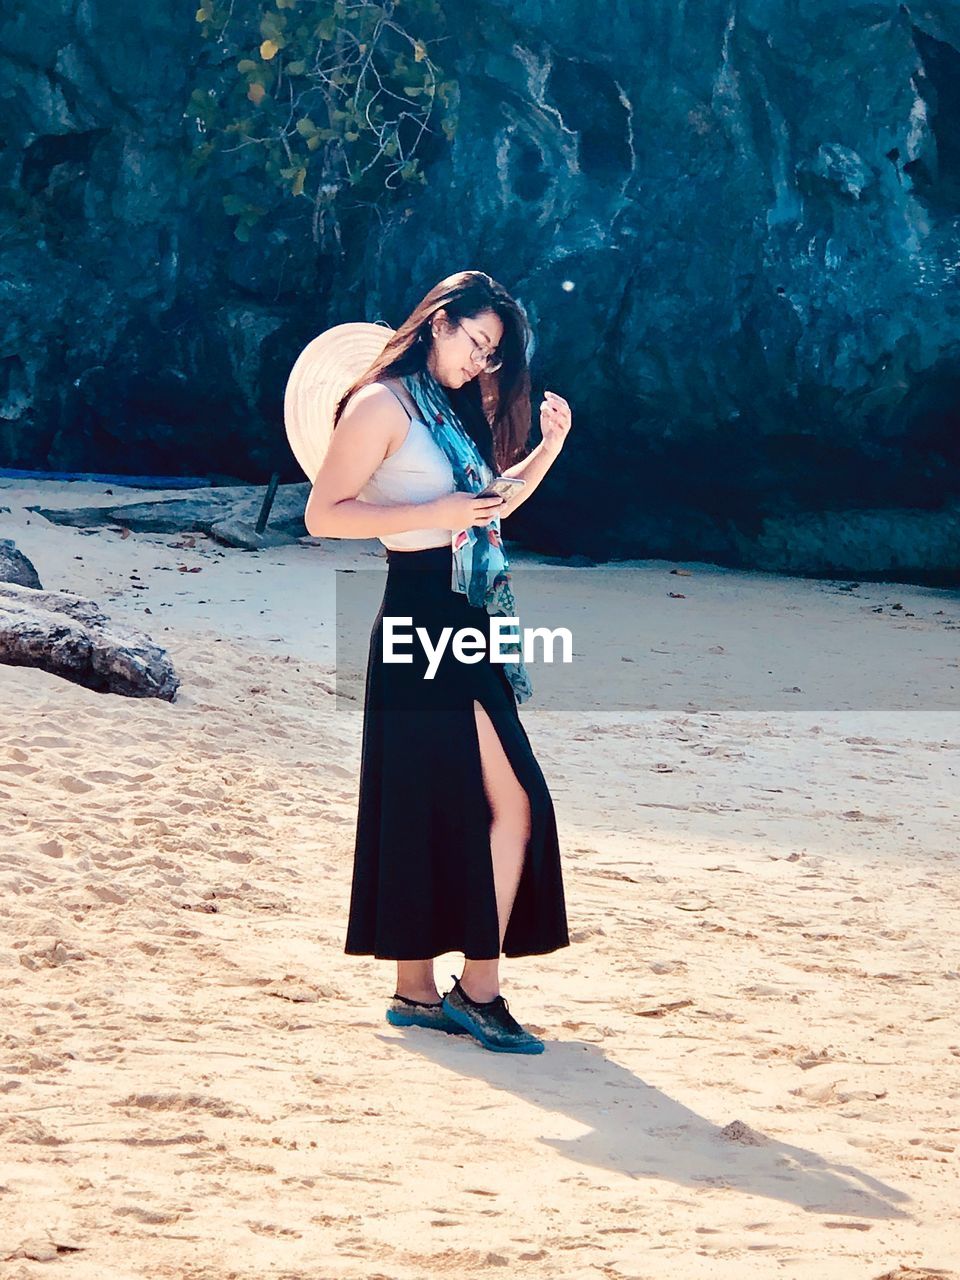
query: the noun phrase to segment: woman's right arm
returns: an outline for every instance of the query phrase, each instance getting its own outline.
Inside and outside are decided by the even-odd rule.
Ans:
[[[428,502],[384,505],[360,501],[356,497],[385,458],[390,443],[406,421],[406,413],[390,389],[372,383],[360,389],[348,402],[334,431],[305,507],[304,520],[309,535],[360,539],[430,527],[462,528],[474,523],[487,523],[503,500],[481,500],[461,491]]]
[[[345,407],[338,424],[332,433],[328,448],[308,499],[303,520],[310,535],[346,538],[366,538],[414,529],[424,515],[419,503],[385,507],[357,500],[356,496],[385,457],[391,441],[398,432],[404,411],[394,395],[384,386],[368,385],[357,392]]]

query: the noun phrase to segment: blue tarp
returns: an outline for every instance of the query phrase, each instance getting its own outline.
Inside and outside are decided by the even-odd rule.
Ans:
[[[153,489],[188,489],[210,487],[215,483],[208,477],[171,477],[114,475],[106,474],[24,470],[0,468],[0,479],[25,479],[79,481]]]

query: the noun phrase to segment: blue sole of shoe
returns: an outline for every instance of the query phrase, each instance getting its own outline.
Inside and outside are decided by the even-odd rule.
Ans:
[[[537,1041],[530,1043],[511,1046],[498,1045],[491,1042],[472,1024],[468,1016],[453,1007],[448,1007],[444,1004],[444,1013],[461,1028],[475,1038],[488,1051],[530,1055],[541,1054],[544,1050],[543,1042]]]
[[[407,1014],[388,1009],[385,1016],[388,1023],[396,1027],[420,1026],[425,1028],[438,1030],[448,1034],[464,1034],[464,1028],[451,1022],[448,1025],[414,1013]]]

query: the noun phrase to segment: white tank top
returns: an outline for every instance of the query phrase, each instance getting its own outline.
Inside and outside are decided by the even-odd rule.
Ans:
[[[428,426],[420,419],[411,417],[407,433],[400,447],[384,459],[356,496],[360,500],[387,505],[425,502],[455,491],[456,483],[450,461],[436,442]],[[410,551],[451,544],[452,531],[441,528],[424,528],[377,536],[384,546],[393,550]]]

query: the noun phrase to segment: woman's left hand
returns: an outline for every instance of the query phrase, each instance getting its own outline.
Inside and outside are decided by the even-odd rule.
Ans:
[[[543,447],[546,452],[555,455],[559,453],[564,444],[572,422],[571,410],[565,399],[553,392],[546,390],[540,408],[540,423]]]

